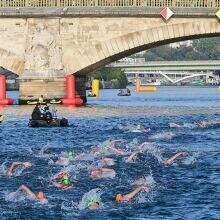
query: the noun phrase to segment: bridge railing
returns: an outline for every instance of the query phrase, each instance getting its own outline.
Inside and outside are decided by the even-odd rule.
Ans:
[[[117,7],[161,7],[166,6],[182,8],[190,7],[191,8],[219,8],[220,6],[220,0],[0,0],[0,7],[90,7],[94,6],[99,7],[112,7],[116,6]]]

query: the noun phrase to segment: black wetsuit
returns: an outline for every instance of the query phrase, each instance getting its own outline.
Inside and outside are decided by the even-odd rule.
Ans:
[[[33,120],[37,120],[41,119],[41,112],[38,106],[35,106],[35,107],[32,113],[32,118]]]

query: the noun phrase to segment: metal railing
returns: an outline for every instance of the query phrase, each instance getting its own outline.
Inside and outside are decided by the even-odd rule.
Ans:
[[[167,6],[181,8],[220,8],[220,0],[0,0],[0,8],[7,7],[90,7],[94,6],[99,7],[160,7]]]

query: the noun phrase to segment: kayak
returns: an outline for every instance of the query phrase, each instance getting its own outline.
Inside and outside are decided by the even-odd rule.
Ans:
[[[0,115],[0,123],[2,123],[4,118],[3,115]]]
[[[38,120],[30,119],[29,122],[29,127],[66,127],[70,124],[68,124],[68,120],[64,118],[60,119],[53,119],[50,121],[42,120],[44,119]]]

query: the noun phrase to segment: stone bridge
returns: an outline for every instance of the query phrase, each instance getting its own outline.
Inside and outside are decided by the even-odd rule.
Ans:
[[[187,0],[183,1],[173,0],[157,0],[153,1],[145,0],[93,0],[68,0],[70,1],[59,0],[27,1],[23,0],[0,0],[0,66],[13,72],[19,75],[20,83],[20,100],[32,100],[37,98],[42,94],[49,99],[56,98],[62,98],[65,94],[65,89],[64,76],[71,74],[76,74],[77,78],[77,91],[79,96],[85,97],[85,85],[86,75],[99,68],[119,59],[144,50],[157,46],[178,41],[207,37],[220,36],[220,10],[220,0],[214,0],[209,1],[203,0]]]

